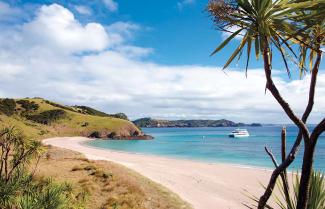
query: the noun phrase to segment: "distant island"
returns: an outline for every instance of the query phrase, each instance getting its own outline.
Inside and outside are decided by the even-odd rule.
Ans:
[[[224,119],[216,120],[163,120],[148,118],[142,118],[140,119],[134,120],[133,123],[139,127],[144,128],[151,128],[162,127],[160,128],[169,127],[236,127],[245,126],[258,127],[263,126],[259,123],[253,123],[249,124],[243,123],[236,123],[232,121]]]

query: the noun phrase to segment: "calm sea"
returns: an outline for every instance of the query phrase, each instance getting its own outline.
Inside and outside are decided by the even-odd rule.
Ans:
[[[274,167],[270,159],[266,154],[264,150],[265,146],[269,147],[280,162],[280,148],[281,140],[280,135],[282,126],[264,126],[262,127],[245,127],[249,132],[251,136],[246,138],[229,138],[228,133],[235,129],[233,128],[144,128],[143,131],[155,137],[155,139],[146,141],[101,140],[90,141],[88,145],[102,148],[121,151],[154,155],[168,157],[216,163],[224,163],[269,168]],[[325,136],[324,134],[319,138],[314,165],[314,169],[325,171]],[[287,147],[288,152],[295,139],[297,132],[295,127],[289,126],[287,129]],[[291,170],[296,170],[300,168],[299,165],[301,162],[302,150],[301,148],[298,157],[291,167]]]

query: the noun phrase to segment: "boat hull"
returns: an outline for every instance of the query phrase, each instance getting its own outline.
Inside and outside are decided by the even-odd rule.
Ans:
[[[240,138],[245,137],[249,137],[249,134],[245,135],[238,135],[230,134],[229,137],[234,138]]]

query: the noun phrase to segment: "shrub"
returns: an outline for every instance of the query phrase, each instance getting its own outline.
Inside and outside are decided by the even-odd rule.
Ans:
[[[45,99],[45,103],[46,103],[55,107],[56,107],[67,110],[71,111],[76,112],[73,108],[59,104],[46,100]]]
[[[73,171],[77,171],[82,170],[84,169],[80,166],[77,165],[75,166],[70,170]]]
[[[113,176],[113,174],[109,172],[103,172],[101,176],[102,177],[105,179],[107,179]]]
[[[139,136],[140,132],[139,134],[139,131],[135,130],[132,135],[133,136]]]
[[[21,107],[25,109],[25,113],[26,112],[36,111],[39,107],[40,106],[33,101],[31,102],[27,100],[18,100],[17,103],[21,105]]]
[[[14,114],[15,113],[16,103],[14,99],[10,99],[6,98],[7,99],[1,99],[0,102],[0,112],[8,116],[10,116]]]
[[[89,166],[85,166],[83,169],[88,171],[93,170],[97,170],[96,166],[92,165],[87,165]]]
[[[56,110],[50,110],[39,113],[41,114],[27,116],[27,119],[31,120],[35,122],[47,125],[60,119],[62,119],[66,116],[66,112],[64,110],[58,109],[54,109]]]
[[[85,127],[86,127],[90,124],[87,122],[84,123],[80,126]]]
[[[109,115],[103,112],[99,111],[87,106],[73,106],[80,109],[81,110],[77,110],[83,114],[93,115],[96,116],[100,116],[104,117],[109,116]]]
[[[109,133],[107,137],[112,139],[116,137],[117,136],[116,132],[111,132],[110,135]]]
[[[101,136],[101,134],[97,131],[92,132],[89,136],[91,138],[100,138]]]
[[[3,152],[0,157],[0,162],[4,163],[0,167],[0,208],[6,209],[21,208],[27,209],[32,208],[48,209],[69,208],[84,208],[83,206],[85,199],[83,192],[76,195],[73,192],[71,185],[65,183],[61,184],[57,184],[50,179],[35,179],[34,174],[29,172],[27,168],[31,166],[32,159],[39,157],[42,152],[41,142],[37,141],[26,140],[20,131],[13,127],[0,130],[0,148]]]
[[[122,113],[118,113],[114,114],[110,114],[109,116],[111,117],[127,120],[129,120],[126,114]]]
[[[46,130],[42,130],[39,132],[39,136],[40,134],[41,136],[47,134],[49,132]]]

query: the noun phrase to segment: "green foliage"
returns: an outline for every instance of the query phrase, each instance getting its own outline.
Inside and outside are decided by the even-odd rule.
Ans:
[[[31,176],[26,174],[25,170],[21,170],[19,174],[17,173],[11,177],[8,181],[4,178],[0,178],[0,207],[6,209],[13,208],[13,206],[18,205],[18,199],[17,197],[31,180]]]
[[[101,136],[100,132],[96,131],[92,132],[88,137],[93,138],[101,138]]]
[[[86,127],[90,124],[87,122],[84,123],[80,126],[85,127]]]
[[[107,137],[112,139],[116,137],[118,135],[114,132],[111,132],[110,135],[109,133]]]
[[[71,111],[76,112],[78,112],[76,110],[71,107],[66,106],[56,103],[46,100],[44,100],[45,102],[46,103],[55,107]]]
[[[313,172],[311,176],[310,183],[310,187],[308,203],[307,208],[310,209],[325,209],[325,175],[320,172]],[[300,185],[299,180],[300,176],[298,172],[295,174],[293,174],[293,179],[291,188],[294,190],[290,194],[289,201],[286,200],[285,193],[282,181],[278,180],[277,183],[277,187],[280,195],[276,195],[276,193],[272,193],[275,202],[280,209],[296,209],[299,191],[299,187]],[[259,200],[259,197],[247,195],[251,200],[257,204]],[[251,205],[244,205],[248,208],[256,208],[255,204]],[[266,205],[266,208],[273,209],[270,205]]]
[[[17,103],[20,104],[23,109],[24,107],[25,112],[32,112],[38,110],[39,107],[40,106],[33,101],[25,100],[18,100]]]
[[[287,71],[290,77],[288,61],[290,61],[297,65],[301,70],[304,69],[304,64],[306,57],[304,50],[299,58],[294,51],[292,44],[297,44],[307,51],[308,47],[312,52],[310,57],[311,61],[317,56],[313,56],[319,48],[320,43],[324,43],[324,18],[320,17],[320,13],[324,12],[324,3],[320,0],[307,1],[267,0],[236,0],[232,1],[222,0],[210,0],[207,9],[211,15],[214,22],[218,29],[228,32],[232,28],[237,28],[236,32],[230,32],[233,33],[213,51],[212,55],[218,52],[226,46],[232,40],[236,37],[242,37],[240,43],[228,60],[224,66],[224,68],[228,67],[230,63],[232,63],[236,57],[240,58],[246,46],[246,72],[247,70],[251,52],[251,48],[255,48],[255,53],[257,60],[263,54],[265,49],[268,49],[268,59],[272,62],[272,50],[269,50],[269,46],[273,45],[276,50],[280,53]],[[317,39],[318,47],[314,48],[313,44],[310,43]],[[316,26],[313,30],[309,30],[312,26]]]
[[[73,106],[75,107],[79,109],[80,109],[81,113],[84,114],[92,115],[97,116],[105,117],[109,116],[109,115],[103,112],[99,111],[87,106]]]
[[[38,208],[43,209],[84,208],[83,205],[86,195],[82,192],[77,195],[74,195],[71,185],[65,184],[58,184],[49,179],[35,179],[32,172],[28,172],[27,168],[33,167],[30,164],[32,160],[40,156],[42,152],[41,143],[38,141],[27,140],[20,131],[13,127],[0,130],[0,209],[33,209]]]
[[[10,116],[14,114],[15,113],[16,103],[14,99],[10,99],[6,98],[7,99],[0,99],[0,113],[2,113],[8,116]]]
[[[325,175],[319,172],[314,172],[311,176],[310,183],[310,187],[308,203],[307,209],[325,209]],[[298,173],[293,176],[293,184],[292,182],[293,193],[290,197],[290,198],[289,202],[285,201],[285,195],[283,187],[281,183],[278,183],[277,186],[280,191],[280,196],[278,196],[274,194],[273,195],[278,206],[282,209],[295,209],[297,205],[297,201],[299,192],[299,184],[300,186],[299,179],[300,175]]]
[[[114,114],[109,114],[110,117],[119,118],[120,119],[129,120],[126,114],[122,113],[118,113]]]
[[[51,123],[61,119],[65,118],[66,114],[67,113],[63,110],[59,109],[53,109],[55,110],[50,110],[42,112],[39,114],[35,115],[31,115],[27,116],[27,119],[31,120],[35,122],[47,125],[51,124]]]
[[[85,195],[80,195],[75,196],[71,185],[66,183],[60,184],[54,182],[50,179],[43,179],[39,181],[34,181],[30,183],[30,184],[18,201],[19,203],[19,208],[24,209],[44,208],[45,209],[53,209],[80,208],[84,208],[83,205],[85,201]]]
[[[128,119],[127,115],[123,113],[109,114],[102,112],[87,106],[74,106],[74,107],[79,109],[79,113],[90,115],[98,116],[103,117],[110,117],[117,118],[121,119],[128,120]]]
[[[1,147],[0,156],[0,178],[4,180],[4,181],[8,181],[14,176],[22,170],[24,170],[33,158],[39,156],[42,151],[41,146],[41,142],[38,141],[28,140],[23,136],[22,132],[14,127],[8,127],[0,130],[0,149]]]

